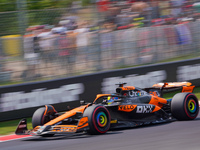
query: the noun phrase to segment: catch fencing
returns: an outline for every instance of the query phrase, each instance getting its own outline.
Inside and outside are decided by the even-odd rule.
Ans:
[[[27,11],[17,11],[2,13],[0,13],[0,18],[5,22],[1,22],[0,41],[1,62],[0,71],[0,82],[25,82],[50,79],[54,79],[62,77],[72,76],[114,69],[140,65],[156,63],[180,57],[189,58],[199,56],[200,48],[200,20],[190,21],[187,23],[156,26],[130,27],[130,28],[114,30],[110,24],[99,24],[95,25],[96,20],[100,22],[102,17],[95,8],[88,7],[90,8],[82,8],[75,11],[70,9],[63,8],[59,9],[33,10]],[[67,17],[72,16],[72,14],[76,17],[78,17],[79,22],[82,22],[81,27],[85,32],[81,34],[79,29],[73,30],[73,29],[65,31],[65,35],[59,34],[60,28],[55,28],[58,27],[60,21]],[[38,30],[30,34],[27,30],[26,35],[23,35],[27,24],[41,25],[40,22],[44,23],[45,31]],[[35,39],[36,32],[40,32],[40,37]],[[52,34],[41,35],[47,31]],[[22,18],[19,14],[29,17]],[[53,25],[55,31],[51,30]],[[5,29],[10,27],[10,30]],[[19,22],[16,20],[22,20]]]

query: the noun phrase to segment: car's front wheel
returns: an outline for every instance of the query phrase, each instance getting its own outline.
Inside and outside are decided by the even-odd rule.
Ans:
[[[55,108],[54,110],[53,106],[48,105],[48,107],[46,104],[46,107],[42,107],[37,109],[34,113],[32,117],[32,127],[35,128],[37,126],[41,126],[50,121],[52,117],[53,114],[55,114]],[[46,137],[47,137],[55,135],[53,134],[43,134],[45,135],[40,135]],[[52,111],[47,111],[47,109],[50,110]]]
[[[83,115],[84,117],[88,117],[89,128],[88,133],[91,134],[101,134],[105,133],[109,130],[110,126],[110,121],[111,119],[109,111],[103,106],[101,105],[95,105],[88,107],[85,111]]]

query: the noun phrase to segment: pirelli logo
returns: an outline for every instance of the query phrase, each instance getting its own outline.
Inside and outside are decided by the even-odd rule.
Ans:
[[[132,111],[138,106],[136,105],[119,105],[118,108],[119,111],[131,112]]]

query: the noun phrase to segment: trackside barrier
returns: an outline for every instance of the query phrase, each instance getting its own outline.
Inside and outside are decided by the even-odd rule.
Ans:
[[[62,111],[67,110],[69,105],[71,108],[79,106],[79,100],[84,100],[87,102],[92,102],[98,93],[114,93],[116,86],[115,84],[121,82],[127,82],[127,85],[133,85],[142,88],[151,86],[156,83],[163,82],[169,82],[188,81],[192,82],[195,86],[200,86],[200,58],[194,59],[182,61],[166,63],[150,65],[139,67],[129,68],[104,72],[102,72],[86,75],[47,81],[22,84],[8,86],[4,86],[0,87],[0,121],[8,120],[32,116],[33,112],[39,107],[49,104],[53,105],[57,111]]]

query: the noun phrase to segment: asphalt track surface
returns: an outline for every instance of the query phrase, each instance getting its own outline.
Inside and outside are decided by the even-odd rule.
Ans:
[[[52,137],[45,138],[43,137],[31,137],[9,141],[4,142],[0,142],[0,150],[148,150],[152,149],[157,150],[200,150],[200,114],[197,119],[190,121],[175,121],[173,122],[154,125],[150,125],[141,127],[120,130],[110,131],[103,135],[89,135],[85,134],[65,135],[59,135]]]

